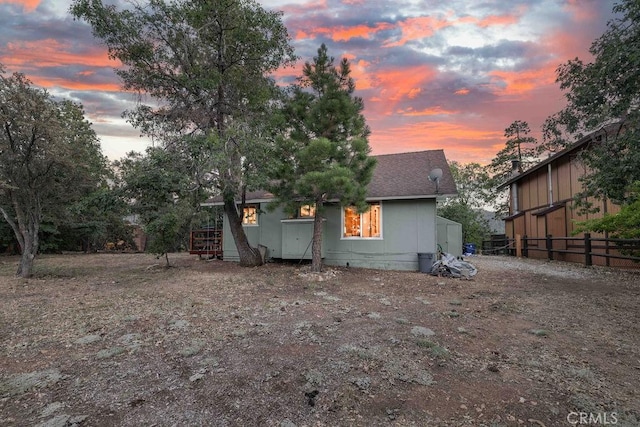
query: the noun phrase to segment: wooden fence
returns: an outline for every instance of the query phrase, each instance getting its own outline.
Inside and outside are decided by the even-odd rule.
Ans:
[[[555,237],[551,235],[541,238],[532,238],[525,236],[516,236],[516,239],[503,238],[498,240],[494,239],[482,241],[483,254],[504,254],[536,258],[556,259],[573,262],[582,262],[587,266],[595,265],[593,264],[620,267],[640,267],[640,257],[635,255],[640,254],[640,239],[622,239],[591,237],[590,233],[585,233],[584,237]]]

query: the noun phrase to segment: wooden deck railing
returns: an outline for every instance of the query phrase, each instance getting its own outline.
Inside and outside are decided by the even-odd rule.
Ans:
[[[189,250],[190,254],[196,254],[200,256],[207,256],[212,258],[214,257],[222,259],[223,255],[223,238],[222,229],[206,228],[204,229],[192,230],[190,234],[190,245]]]

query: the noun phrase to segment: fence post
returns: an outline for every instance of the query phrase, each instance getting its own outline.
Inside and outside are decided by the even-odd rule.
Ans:
[[[585,265],[588,266],[592,266],[592,245],[590,233],[584,233],[584,239],[585,261]]]
[[[520,257],[522,256],[522,252],[521,243],[522,245],[521,237],[519,234],[516,234],[515,237],[515,247],[516,257]]]
[[[524,257],[528,257],[528,239],[527,235],[524,235],[522,239],[523,245],[522,253]]]
[[[552,235],[550,234],[549,233],[546,237],[546,247],[548,254],[548,258],[549,260],[553,260],[554,259],[553,250],[553,246]]]

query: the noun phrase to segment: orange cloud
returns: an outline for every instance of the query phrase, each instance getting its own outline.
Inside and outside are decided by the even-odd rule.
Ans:
[[[500,146],[503,136],[501,132],[468,127],[464,125],[439,121],[437,122],[422,122],[402,127],[379,129],[373,123],[370,143],[374,154],[382,154],[444,148],[446,156],[450,160],[454,159],[463,163],[474,162],[485,164],[491,161],[497,151],[494,146]]]
[[[398,114],[405,116],[414,116],[412,117],[429,116],[454,115],[458,113],[458,111],[446,110],[439,106],[428,108],[421,110],[415,110],[411,108],[404,111],[398,111]]]
[[[504,71],[496,70],[489,73],[494,81],[494,86],[497,88],[504,84],[505,88],[493,90],[501,95],[524,95],[541,86],[551,85],[555,84],[555,67],[549,66],[542,68],[515,72],[511,71]]]
[[[429,16],[419,17],[409,18],[403,21],[399,22],[399,26],[402,31],[402,35],[401,39],[394,42],[387,43],[382,47],[394,47],[401,46],[412,40],[420,39],[432,36],[436,31],[451,25],[452,23],[445,19],[440,19]]]
[[[428,66],[423,65],[418,66],[386,70],[378,72],[374,75],[375,86],[382,89],[380,94],[382,98],[393,101],[397,101],[404,97],[409,97],[424,85],[425,81],[434,78],[436,73],[433,69]]]
[[[0,0],[0,4],[13,4],[22,5],[24,10],[29,13],[35,11],[35,10],[40,3],[40,0]]]
[[[368,67],[371,65],[369,61],[361,60],[353,61],[348,55],[344,55],[350,60],[351,68],[351,74],[354,79],[356,83],[356,90],[363,90],[372,88],[374,85],[371,74],[369,72]]]
[[[470,91],[470,90],[466,88],[462,88],[454,92],[454,94],[459,95],[466,95],[471,92]]]
[[[36,85],[44,88],[59,87],[67,89],[83,91],[106,92],[123,92],[121,86],[116,82],[107,82],[103,83],[87,82],[62,78],[46,78],[39,76],[29,76],[29,79]]]
[[[492,26],[503,25],[508,25],[517,23],[519,18],[513,15],[491,15],[477,22],[477,26],[484,28]]]
[[[366,25],[361,25],[346,27],[347,26],[337,27],[316,27],[311,33],[304,30],[299,30],[296,34],[296,39],[303,39],[312,37],[315,35],[321,34],[330,37],[332,40],[345,42],[355,38],[371,39],[375,33],[393,28],[392,24],[386,23],[378,23],[374,26]]]
[[[106,51],[98,48],[91,52],[72,53],[67,50],[71,47],[61,43],[53,38],[30,42],[24,41],[13,42],[7,43],[7,51],[1,58],[5,64],[11,64],[15,66],[57,67],[67,65],[76,65],[116,67],[122,65],[119,61],[109,59]]]
[[[409,91],[408,95],[407,95],[409,99],[414,99],[419,96],[422,92],[422,89],[420,88],[414,88]]]
[[[82,90],[120,91],[119,85],[111,82],[106,82],[102,84],[93,82],[83,82],[83,78],[95,73],[89,69],[78,72],[75,76],[52,78],[46,78],[36,74],[38,69],[70,66],[93,67],[116,67],[122,64],[118,61],[109,59],[106,50],[96,48],[88,52],[73,53],[69,51],[70,46],[53,39],[46,39],[37,41],[21,41],[7,43],[4,55],[0,56],[0,63],[5,64],[10,71],[18,71],[27,74],[34,83],[43,87],[50,87],[57,86],[69,89]]]

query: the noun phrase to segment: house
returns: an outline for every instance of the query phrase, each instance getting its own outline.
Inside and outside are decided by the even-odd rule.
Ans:
[[[572,236],[577,222],[600,217],[605,213],[617,213],[620,207],[609,201],[594,201],[595,207],[600,208],[598,213],[581,214],[575,206],[574,198],[583,188],[580,179],[586,174],[586,167],[579,157],[580,152],[602,139],[602,131],[589,134],[562,151],[552,156],[521,173],[517,173],[517,164],[514,164],[514,176],[497,188],[509,188],[510,200],[509,216],[505,218],[505,233],[509,239],[518,239],[526,236],[528,249],[527,256],[533,258],[547,258],[549,254],[545,251],[547,243],[546,236],[581,238],[583,234]],[[574,262],[584,262],[586,255],[556,252],[553,259]],[[577,249],[570,247],[575,244],[570,240],[552,240],[553,250],[561,251]],[[593,257],[593,263],[603,265],[608,262],[606,257]],[[593,234],[592,237],[604,237]],[[584,244],[576,241],[575,245]]]
[[[443,149],[417,152],[376,156],[377,165],[367,191],[367,201],[370,207],[366,213],[359,213],[350,206],[342,207],[336,202],[329,201],[325,206],[322,254],[325,264],[329,265],[362,267],[383,269],[418,270],[418,253],[437,253],[436,198],[457,194],[456,187],[444,154]],[[252,246],[262,245],[267,248],[267,258],[296,260],[311,259],[311,246],[314,216],[314,206],[301,206],[295,217],[288,217],[280,207],[272,211],[267,210],[267,206],[274,196],[266,191],[247,193],[243,218],[244,230]],[[224,261],[239,261],[238,253],[232,238],[224,238],[223,243]],[[442,176],[436,183],[429,179],[430,171],[442,169]],[[223,235],[231,236],[228,219],[224,217]],[[220,205],[222,200],[214,199],[205,205]]]

